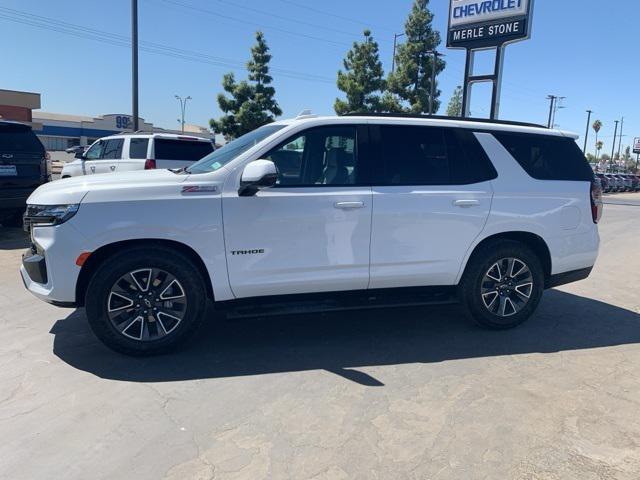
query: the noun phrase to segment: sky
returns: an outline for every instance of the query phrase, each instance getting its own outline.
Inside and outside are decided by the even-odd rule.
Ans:
[[[140,69],[140,116],[164,128],[178,128],[179,104],[173,95],[192,96],[187,108],[186,122],[207,126],[209,119],[220,115],[216,100],[224,73],[233,71],[238,79],[246,77],[245,67],[257,28],[264,32],[273,56],[271,66],[279,104],[288,118],[307,108],[318,114],[332,114],[334,100],[340,94],[335,85],[336,75],[352,42],[362,38],[362,30],[369,28],[378,42],[385,70],[390,71],[394,33],[401,33],[413,0],[149,0],[139,0]],[[555,120],[559,127],[580,134],[582,146],[588,109],[605,124],[599,138],[605,142],[603,152],[611,153],[615,121],[624,117],[623,146],[631,144],[634,136],[640,137],[640,103],[635,97],[640,76],[640,64],[637,60],[639,43],[635,0],[608,2],[592,0],[536,0],[534,7],[532,39],[506,47],[500,118],[546,124],[549,110],[548,94],[567,97]],[[42,93],[42,111],[92,116],[131,112],[130,13],[130,0],[28,0],[0,0],[0,24],[3,40],[0,88]],[[463,82],[465,51],[445,49],[449,0],[430,0],[435,28],[444,38],[439,50],[446,54],[447,69],[438,77],[443,112],[455,87]],[[485,117],[490,108],[486,88],[473,93],[472,115]],[[592,152],[595,139],[591,130],[588,149]],[[490,62],[488,57],[480,62],[480,71]]]

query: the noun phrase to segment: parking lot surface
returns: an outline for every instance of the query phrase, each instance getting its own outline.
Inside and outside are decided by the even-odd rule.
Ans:
[[[182,353],[138,360],[112,353],[95,340],[81,310],[59,309],[36,300],[24,289],[17,272],[27,240],[20,230],[0,229],[0,479],[166,478],[229,479],[638,479],[640,475],[640,193],[605,196],[601,256],[590,279],[546,293],[538,313],[520,329],[493,333],[475,328],[457,307],[395,309],[228,321],[214,316]]]

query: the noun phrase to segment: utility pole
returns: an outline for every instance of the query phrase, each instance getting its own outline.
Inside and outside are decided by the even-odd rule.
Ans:
[[[184,99],[180,96],[175,94],[175,98],[180,102],[181,114],[181,119],[178,119],[178,121],[181,125],[181,132],[184,133],[185,117],[186,107],[187,101],[192,99],[192,97],[188,96]]]
[[[620,123],[617,119],[615,122],[615,129],[613,139],[613,144],[611,158],[610,163],[613,164],[614,162],[614,158],[615,150],[617,135],[618,124]]]
[[[592,113],[593,113],[592,110],[587,110],[588,116],[584,144],[583,153],[586,158],[586,151],[587,145],[590,129],[590,121]]]
[[[138,90],[138,7],[137,0],[131,0],[131,11],[132,33],[132,96],[133,130],[135,132],[139,130]]]
[[[622,117],[621,121],[619,145],[618,148],[618,158],[620,158],[621,152],[621,147],[623,135],[624,119],[624,117]]]
[[[548,95],[547,98],[550,102],[549,116],[548,123],[548,128],[551,129],[552,125],[553,113],[557,97],[557,96],[552,95]]]
[[[398,34],[394,34],[393,53],[392,63],[392,67],[391,72],[393,73],[395,70],[395,62],[397,43],[397,39],[403,36],[405,36],[405,33],[402,33]]]
[[[557,110],[565,108],[562,104],[563,100],[564,100],[568,97],[556,97],[556,100],[553,113],[552,125],[552,129],[556,127],[556,118]]]

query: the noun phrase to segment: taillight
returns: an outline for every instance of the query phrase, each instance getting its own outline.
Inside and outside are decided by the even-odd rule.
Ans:
[[[147,170],[152,169],[156,169],[156,161],[153,159],[147,159],[145,162],[144,169]]]
[[[602,216],[603,210],[603,200],[602,189],[598,181],[594,180],[591,184],[591,201],[592,219],[595,224],[599,223]]]

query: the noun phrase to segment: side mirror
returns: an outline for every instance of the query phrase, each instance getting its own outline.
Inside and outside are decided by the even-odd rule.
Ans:
[[[85,158],[84,153],[83,151],[77,151],[74,156],[77,159],[83,159]]]
[[[253,196],[260,190],[267,188],[273,187],[276,183],[278,179],[278,170],[273,161],[261,159],[249,163],[244,169],[241,178],[240,188],[238,192],[239,196]]]

